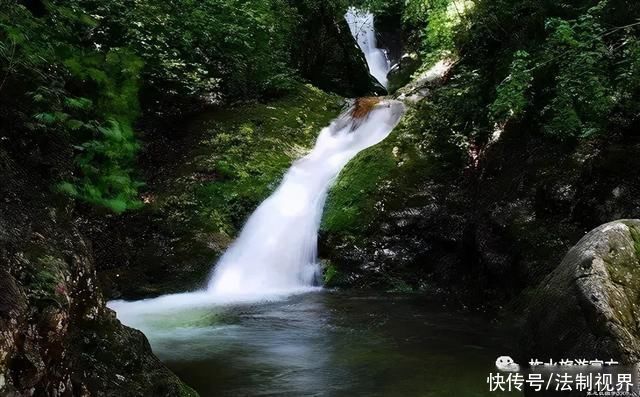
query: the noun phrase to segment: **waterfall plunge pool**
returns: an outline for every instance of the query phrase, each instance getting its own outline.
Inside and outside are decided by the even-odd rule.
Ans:
[[[344,165],[360,151],[381,141],[391,132],[405,111],[401,102],[386,100],[375,105],[361,121],[346,112],[321,132],[314,148],[308,155],[294,163],[275,192],[256,209],[233,244],[216,266],[206,290],[165,296],[136,302],[113,301],[109,303],[123,323],[144,331],[155,353],[176,373],[203,397],[224,396],[491,396],[485,380],[494,369],[495,358],[505,354],[500,335],[481,318],[444,311],[436,305],[414,295],[329,291],[313,286],[317,266],[316,249],[318,228],[327,191]],[[345,17],[374,77],[385,87],[390,64],[385,52],[377,46],[373,14],[350,8]],[[286,249],[279,243],[287,241]]]
[[[204,397],[219,396],[380,396],[491,396],[486,383],[487,374],[495,371],[495,358],[506,353],[503,335],[491,327],[485,318],[442,310],[440,306],[421,297],[413,295],[317,290],[257,303],[216,304],[204,301],[199,305],[158,305],[154,310],[137,312],[125,322],[143,331],[149,339],[155,353],[176,373]]]
[[[321,132],[312,151],[292,165],[278,188],[252,214],[239,236],[215,267],[207,289],[133,302],[114,301],[109,303],[123,323],[143,331],[150,341],[154,352],[203,397],[221,396],[461,396],[491,396],[485,382],[498,356],[508,354],[500,345],[501,336],[488,326],[486,319],[447,313],[423,298],[382,293],[334,292],[315,287],[313,281],[316,263],[317,232],[328,188],[344,165],[360,151],[383,140],[398,122],[404,111],[402,104],[395,101],[380,101],[360,120],[354,118],[349,110]]]

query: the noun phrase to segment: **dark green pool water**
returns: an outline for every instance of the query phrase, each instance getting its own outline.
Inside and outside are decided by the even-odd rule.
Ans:
[[[193,387],[204,397],[225,395],[235,396],[490,396],[486,382],[487,374],[495,371],[494,364],[497,356],[509,353],[501,345],[501,336],[482,318],[448,312],[418,297],[398,295],[374,295],[321,291],[293,296],[281,301],[257,304],[231,305],[184,310],[165,318],[158,318],[153,329],[146,330],[155,352],[185,381]]]

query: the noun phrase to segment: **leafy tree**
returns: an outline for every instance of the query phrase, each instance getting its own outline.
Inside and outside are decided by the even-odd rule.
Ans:
[[[10,145],[9,152],[19,154],[24,147],[35,154],[20,160],[31,161],[36,169],[44,162],[56,165],[45,172],[59,190],[81,200],[119,212],[139,207],[138,188],[142,185],[135,176],[135,158],[139,145],[136,138],[136,127],[141,116],[157,118],[182,112],[207,103],[221,104],[240,99],[253,99],[286,91],[294,87],[295,71],[291,66],[292,46],[299,17],[295,2],[284,0],[169,0],[161,2],[77,0],[28,1],[29,8],[15,0],[0,0],[0,112],[1,125],[14,127],[1,129],[4,145]],[[74,158],[73,164],[63,164],[58,157],[63,155]]]
[[[503,125],[510,120],[523,121],[550,137],[560,140],[595,139],[604,136],[612,127],[611,120],[614,115],[618,124],[631,125],[639,113],[638,98],[638,40],[640,33],[640,3],[623,0],[540,1],[526,0],[479,0],[464,3],[464,7],[454,7],[462,2],[451,0],[408,0],[404,8],[404,19],[418,25],[423,30],[422,43],[426,67],[450,51],[460,59],[451,75],[450,84],[474,89],[480,97],[472,99],[483,110],[458,114],[465,124],[477,127],[463,134],[471,141],[481,145],[491,136],[495,124]],[[458,134],[438,123],[426,128],[431,134],[447,136]],[[438,101],[453,101],[454,97],[440,96]],[[448,104],[433,104],[447,110]],[[475,73],[483,77],[479,80],[474,78]]]
[[[555,79],[555,95],[543,111],[548,115],[549,119],[544,129],[549,133],[561,136],[577,136],[588,137],[603,132],[607,117],[613,106],[612,90],[613,86],[608,74],[609,65],[608,50],[603,39],[604,30],[593,15],[587,14],[574,21],[567,21],[551,17],[547,22],[550,35],[545,45],[544,55],[550,58],[556,64],[557,72]]]
[[[509,119],[520,117],[525,110],[529,102],[527,92],[531,87],[533,76],[530,64],[530,55],[525,51],[516,51],[514,55],[514,59],[511,64],[509,74],[496,88],[497,96],[495,100],[490,106],[490,112],[492,120],[502,123]]]

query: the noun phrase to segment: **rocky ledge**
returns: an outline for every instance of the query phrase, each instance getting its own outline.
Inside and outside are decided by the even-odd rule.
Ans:
[[[182,396],[198,396],[153,355],[147,339],[141,332],[124,326],[115,318],[115,314],[107,308],[97,282],[91,243],[80,231],[80,227],[85,221],[71,211],[63,198],[52,195],[35,172],[25,169],[24,164],[17,163],[4,151],[0,150],[0,268],[0,395],[12,397],[31,396]]]

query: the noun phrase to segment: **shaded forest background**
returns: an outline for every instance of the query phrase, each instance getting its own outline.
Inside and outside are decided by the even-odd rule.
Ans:
[[[588,230],[615,219],[640,216],[640,3],[634,0],[172,0],[157,2],[133,0],[0,0],[0,264],[0,372],[5,392],[52,394],[106,391],[104,395],[153,395],[186,396],[195,394],[154,357],[143,334],[121,325],[105,304],[105,299],[136,299],[199,287],[253,209],[273,191],[291,162],[305,153],[319,131],[346,107],[345,97],[386,94],[371,76],[342,16],[350,4],[367,8],[376,13],[376,28],[397,69],[390,76],[392,96],[444,59],[452,65],[441,84],[426,87],[426,98],[410,104],[402,122],[385,141],[359,154],[343,171],[329,195],[319,238],[325,285],[452,296],[457,303],[499,314],[506,305],[525,316],[535,295],[566,253]],[[556,307],[538,307],[552,314]],[[114,381],[113,374],[131,374]],[[640,259],[640,240],[635,247]]]
[[[295,80],[314,78],[306,55],[319,14],[338,19],[348,3],[336,0],[327,2],[274,0],[246,1],[169,1],[158,4],[120,0],[107,3],[96,1],[3,1],[0,25],[0,90],[3,144],[24,155],[24,159],[52,180],[52,188],[73,197],[118,212],[141,207],[139,192],[144,182],[136,175],[135,162],[142,136],[161,120],[189,112],[205,104],[222,106],[237,101],[254,101],[277,97],[296,88]],[[569,140],[599,137],[631,126],[638,112],[637,91],[640,84],[640,49],[637,38],[639,5],[632,1],[490,1],[414,0],[403,1],[371,1],[360,3],[387,20],[401,24],[406,48],[420,52],[424,69],[447,54],[461,55],[456,81],[434,101],[435,110],[419,115],[433,138],[453,152],[472,145],[479,146],[488,141],[494,131],[509,122],[536,123],[542,133]],[[57,164],[47,157],[64,153],[69,164]],[[455,130],[454,135],[433,131]],[[340,94],[353,94],[354,90],[344,89]]]
[[[394,136],[359,156],[345,169],[330,196],[322,228],[322,255],[341,264],[347,275],[364,275],[363,281],[344,276],[339,284],[409,290],[428,289],[434,274],[439,285],[486,278],[476,287],[489,291],[508,288],[508,296],[538,282],[558,258],[570,242],[600,223],[634,214],[640,190],[634,176],[640,105],[640,5],[630,0],[539,1],[523,0],[473,1],[455,0],[362,1],[266,0],[167,1],[161,4],[133,1],[2,1],[0,28],[0,149],[5,170],[19,164],[45,201],[88,216],[102,274],[116,290],[144,296],[133,284],[161,283],[158,292],[185,288],[164,278],[183,273],[190,284],[202,279],[212,262],[236,234],[248,214],[271,191],[289,163],[312,139],[313,130],[339,113],[339,97],[385,93],[371,77],[342,17],[350,4],[374,11],[381,44],[401,67],[392,77],[391,93],[445,58],[454,64],[444,84],[410,110]],[[419,237],[404,230],[383,231],[399,212],[429,205],[438,208],[417,217],[437,231],[424,230]],[[413,251],[371,273],[365,264],[380,261],[378,250],[396,244],[399,252]],[[4,195],[12,196],[12,180],[6,180]],[[143,269],[114,282],[131,267]],[[213,138],[196,143],[205,129]],[[177,162],[186,160],[189,165],[174,173]],[[310,83],[330,94],[311,90],[304,83]],[[415,242],[413,246],[392,242],[399,239]],[[144,247],[134,247],[134,234]],[[280,145],[298,145],[281,152]],[[329,264],[329,275],[340,273]],[[441,230],[446,223],[457,230]]]

